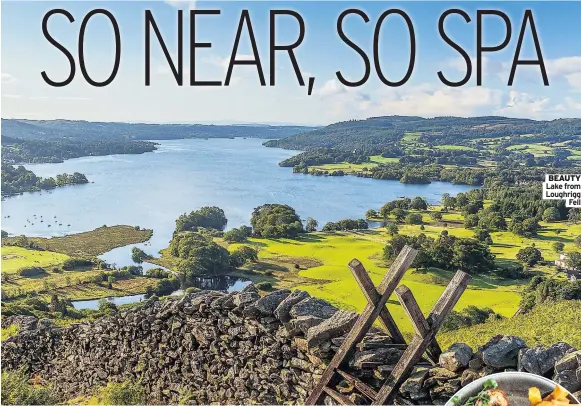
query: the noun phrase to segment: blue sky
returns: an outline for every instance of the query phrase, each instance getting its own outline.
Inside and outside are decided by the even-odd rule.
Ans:
[[[41,119],[63,118],[108,121],[160,122],[266,122],[324,124],[348,119],[391,114],[432,116],[445,115],[501,115],[539,119],[581,116],[581,2],[334,2],[242,2],[169,1],[129,2],[58,2],[2,1],[2,117]],[[196,75],[202,80],[224,80],[241,10],[249,9],[265,76],[269,79],[269,9],[291,9],[300,13],[306,23],[306,37],[295,54],[304,77],[315,76],[314,94],[308,97],[306,87],[300,87],[287,57],[281,52],[276,61],[276,87],[261,87],[255,67],[237,66],[230,87],[212,88],[190,87],[187,79],[181,88],[176,83],[156,41],[152,44],[151,87],[144,86],[144,10],[151,10],[173,56],[177,59],[177,12],[184,9],[184,70],[189,76],[189,8],[222,10],[220,16],[198,16],[196,34],[200,41],[211,42],[213,48],[196,50]],[[345,19],[345,33],[372,58],[373,31],[379,15],[390,7],[404,10],[413,21],[417,45],[416,64],[411,79],[402,87],[390,88],[379,82],[372,63],[371,77],[365,86],[347,89],[338,82],[335,72],[340,71],[352,81],[362,77],[364,66],[358,54],[341,41],[336,31],[337,16],[348,8],[359,8],[369,16],[370,22],[366,24],[357,15]],[[104,7],[114,15],[121,30],[121,66],[116,79],[107,87],[95,88],[85,82],[78,67],[75,78],[69,86],[54,88],[42,81],[41,72],[45,70],[51,79],[59,81],[67,77],[69,68],[66,58],[43,37],[41,21],[46,12],[55,8],[65,8],[76,18],[70,24],[63,15],[52,16],[49,25],[50,33],[73,53],[78,64],[77,43],[81,20],[91,10]],[[503,51],[486,54],[483,60],[483,85],[476,87],[476,64],[470,81],[460,88],[448,88],[439,81],[437,74],[441,69],[450,80],[462,79],[465,69],[463,59],[438,34],[438,18],[448,8],[460,8],[470,15],[472,22],[467,24],[459,15],[447,18],[446,33],[472,56],[476,56],[476,9],[496,9],[508,14],[512,22],[512,39]],[[104,80],[112,70],[114,53],[112,28],[105,16],[96,16],[88,23],[85,45],[87,71],[95,80]],[[518,67],[514,86],[507,86],[510,68],[525,9],[532,10],[551,86],[543,86],[539,67]],[[391,16],[382,25],[380,45],[380,62],[385,75],[398,81],[406,71],[409,54],[409,39],[406,28],[399,17]],[[483,29],[485,46],[497,44],[504,38],[504,26],[498,17],[485,17]],[[277,19],[276,38],[282,43],[293,42],[297,34],[296,22],[288,16]],[[521,57],[535,57],[531,34],[528,29]],[[243,58],[252,53],[245,30],[238,53]]]

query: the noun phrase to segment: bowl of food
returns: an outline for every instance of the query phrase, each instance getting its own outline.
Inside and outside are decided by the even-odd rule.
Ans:
[[[578,400],[562,387],[549,379],[533,374],[521,372],[504,372],[483,377],[467,385],[460,390],[447,402],[445,406],[563,406],[579,404]]]

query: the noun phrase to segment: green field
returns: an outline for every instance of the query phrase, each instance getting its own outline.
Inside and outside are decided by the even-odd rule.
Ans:
[[[525,152],[531,153],[536,157],[545,156],[553,154],[554,148],[550,147],[552,146],[543,145],[539,143],[535,143],[531,144],[523,144],[513,145],[507,148],[507,150]]]
[[[48,267],[60,264],[70,257],[67,255],[53,252],[32,250],[13,246],[1,246],[2,264],[2,273],[12,274],[21,268],[31,266],[44,267]]]
[[[381,258],[383,248],[388,238],[381,230],[370,230],[363,232],[343,232],[331,234],[319,233],[294,240],[283,239],[279,240],[252,240],[261,246],[259,257],[263,259],[274,259],[282,255],[288,258],[307,258],[321,261],[323,265],[300,271],[299,276],[307,279],[308,283],[297,283],[295,287],[307,291],[314,296],[324,299],[342,308],[360,312],[366,304],[366,300],[354,279],[347,265],[351,259],[357,258],[364,264],[374,282],[378,284],[387,270]],[[481,307],[489,307],[506,316],[510,316],[516,312],[520,298],[518,291],[518,285],[496,280],[490,277],[480,277],[474,279],[458,305],[459,309],[472,304]],[[442,292],[454,273],[435,269],[426,273],[418,273],[414,270],[409,270],[405,276],[402,283],[408,286],[415,294],[420,306],[425,313],[429,311]],[[411,333],[412,330],[400,305],[393,297],[388,305],[397,323],[401,322],[405,331]]]
[[[309,170],[333,171],[341,170],[348,174],[355,174],[372,168],[380,164],[390,163],[394,163],[399,162],[399,158],[383,157],[380,155],[369,156],[370,161],[362,164],[355,164],[346,162],[331,164],[317,165],[309,166]]]
[[[139,277],[135,277],[116,281],[113,285],[113,289],[109,289],[104,285],[91,282],[93,278],[102,271],[94,269],[77,269],[69,271],[65,271],[61,269],[62,262],[71,257],[66,255],[52,252],[4,246],[2,250],[2,273],[8,276],[3,276],[2,291],[7,298],[19,297],[34,292],[47,296],[53,293],[65,296],[72,300],[92,299],[110,296],[121,296],[131,294],[143,293],[147,287],[156,283],[154,279]],[[33,266],[43,268],[47,271],[43,275],[32,277],[22,277],[17,272],[20,268]]]
[[[4,298],[18,298],[34,292],[47,296],[56,293],[73,300],[93,299],[110,296],[121,296],[131,294],[143,293],[148,286],[153,286],[157,281],[153,279],[142,277],[130,277],[114,282],[111,289],[107,288],[106,284],[101,285],[93,282],[94,277],[103,271],[89,268],[77,268],[73,270],[62,270],[62,263],[73,256],[95,256],[115,248],[145,241],[150,238],[152,230],[138,229],[131,226],[112,226],[98,228],[92,231],[60,237],[46,238],[28,238],[42,248],[38,250],[6,245],[1,246],[2,262],[2,293]],[[19,275],[18,271],[25,267],[37,267],[45,269],[45,274],[26,277]],[[10,243],[15,238],[3,238],[3,244]]]

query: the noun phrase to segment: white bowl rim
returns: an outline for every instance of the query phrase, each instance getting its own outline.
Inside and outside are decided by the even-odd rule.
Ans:
[[[558,384],[550,379],[546,378],[546,377],[526,372],[510,371],[506,371],[484,376],[478,379],[463,387],[446,402],[445,406],[455,406],[451,399],[455,396],[457,396],[461,393],[466,392],[470,392],[480,386],[489,379],[493,379],[503,377],[528,377],[532,381],[536,380],[541,381],[549,385],[554,389]],[[570,391],[567,390],[570,396],[578,403],[580,403],[578,399],[573,396]]]

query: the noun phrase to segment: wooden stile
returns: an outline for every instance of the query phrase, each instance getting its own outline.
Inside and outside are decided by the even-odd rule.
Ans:
[[[336,373],[351,384],[374,404],[386,404],[394,392],[417,364],[421,362],[425,352],[432,362],[437,362],[442,351],[436,341],[435,337],[445,318],[455,305],[466,288],[470,280],[470,276],[459,270],[452,279],[427,318],[424,317],[411,291],[404,285],[397,287],[401,280],[418,253],[415,249],[405,245],[377,288],[374,285],[362,264],[356,258],[350,262],[349,266],[368,303],[330,362],[305,404],[310,405],[318,405],[324,392],[341,405],[352,405],[353,403],[348,397],[336,391],[328,386]],[[346,359],[351,356],[355,348],[367,333],[378,317],[392,339],[393,344],[384,345],[405,349],[402,356],[393,369],[379,392],[370,387],[362,381],[339,368]],[[406,344],[402,334],[386,306],[388,300],[394,291],[414,327],[415,335],[410,344]]]

